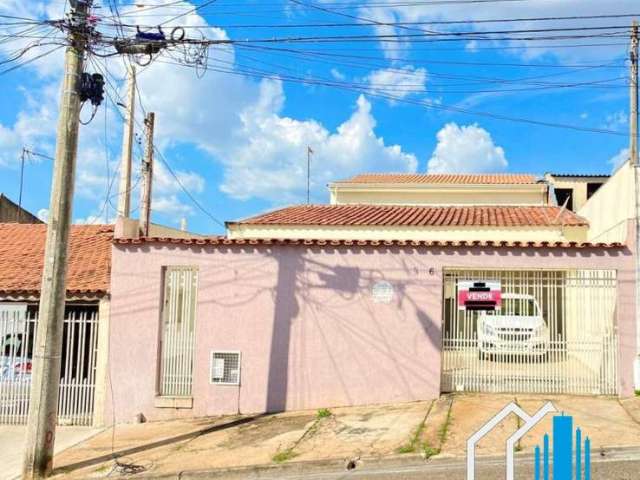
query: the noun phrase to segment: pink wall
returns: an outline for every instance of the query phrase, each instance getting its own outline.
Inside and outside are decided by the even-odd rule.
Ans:
[[[257,412],[429,399],[438,396],[440,388],[440,368],[442,272],[445,267],[486,268],[602,268],[618,270],[619,283],[617,317],[620,339],[620,389],[623,396],[632,394],[632,365],[635,352],[633,258],[628,250],[476,248],[351,247],[265,246],[229,247],[148,243],[140,245],[115,245],[113,250],[110,349],[111,372],[117,421],[131,421],[139,411],[150,419],[242,412]],[[167,265],[190,265],[199,267],[196,355],[193,392],[194,406],[190,411],[154,408],[158,358],[157,344],[161,301],[161,267]],[[209,384],[209,354],[213,349],[242,351],[242,387]],[[370,286],[382,278],[394,284],[396,294],[390,304],[373,303]]]

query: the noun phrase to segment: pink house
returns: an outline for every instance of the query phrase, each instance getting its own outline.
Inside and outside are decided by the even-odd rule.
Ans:
[[[113,392],[106,411],[120,422],[132,421],[140,412],[148,419],[304,409],[348,405],[412,401],[434,398],[446,391],[498,391],[621,395],[633,395],[633,368],[637,353],[635,313],[635,262],[632,219],[621,222],[624,239],[589,240],[590,220],[555,205],[514,206],[371,206],[363,210],[357,205],[289,208],[228,225],[227,236],[174,239],[121,234],[113,246],[110,329],[110,373]],[[495,331],[495,351],[485,356],[478,350],[483,314],[462,309],[455,299],[459,281],[499,281],[503,291],[520,300],[502,309],[522,318],[529,316],[527,298],[538,303],[545,326],[536,327],[545,340],[537,351],[527,350],[533,332],[524,321],[512,329],[509,341],[525,351],[503,350]],[[583,241],[557,236],[568,230]]]

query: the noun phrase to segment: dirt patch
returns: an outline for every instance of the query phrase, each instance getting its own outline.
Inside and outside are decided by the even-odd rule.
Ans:
[[[275,415],[258,420],[254,423],[241,426],[233,431],[227,439],[218,446],[223,448],[232,449],[244,446],[258,446],[268,440],[281,435],[290,433],[292,431],[302,431],[306,429],[309,424],[315,420],[314,414],[305,414],[303,415]]]

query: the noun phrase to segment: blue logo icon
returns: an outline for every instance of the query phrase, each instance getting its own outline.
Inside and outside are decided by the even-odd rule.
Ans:
[[[553,416],[553,457],[550,464],[550,438],[547,432],[542,439],[542,447],[536,446],[534,452],[534,480],[549,480],[551,472],[554,480],[591,480],[591,464],[590,457],[591,445],[590,440],[587,436],[583,442],[581,429],[577,428],[574,434],[573,423],[573,417],[563,414]],[[505,447],[506,459],[505,480],[515,480],[515,460],[514,456],[516,443],[526,435],[549,414],[559,410],[549,401],[531,416],[515,403],[511,402],[487,422],[467,440],[467,480],[476,480],[475,469],[476,449],[477,443],[508,416],[514,414],[520,418],[522,425],[507,439]],[[575,458],[575,472],[573,467]]]
[[[574,433],[572,416],[560,415],[553,417],[553,456],[551,465],[554,480],[591,480],[591,467],[590,456],[591,450],[590,439],[586,437],[583,444],[581,429],[577,428]],[[534,452],[534,480],[549,480],[550,474],[549,434],[547,433],[543,436],[542,457],[540,445],[536,446]],[[575,439],[575,473],[573,469],[574,460],[574,437]]]

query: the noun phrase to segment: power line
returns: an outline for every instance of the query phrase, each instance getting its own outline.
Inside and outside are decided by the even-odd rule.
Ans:
[[[281,80],[287,83],[297,83],[313,85],[321,85],[354,92],[366,94],[370,96],[400,103],[412,104],[430,109],[440,110],[490,118],[494,119],[554,128],[568,129],[583,132],[605,134],[620,136],[626,136],[626,133],[605,129],[585,127],[580,126],[525,118],[474,110],[466,108],[423,100],[413,100],[409,98],[386,94],[372,92],[365,89],[344,85],[334,82],[316,81],[303,77],[294,77],[271,74],[257,71],[225,69],[208,67],[207,70],[217,71],[221,73],[243,76],[249,76],[262,79],[265,78],[275,80]]]
[[[225,228],[225,224],[217,218],[202,205],[191,193],[182,182],[179,177],[172,168],[166,158],[156,145],[153,146],[154,151],[158,156],[167,170],[174,179],[178,185],[191,201],[200,211],[217,224]],[[119,109],[117,104],[113,99],[110,92],[106,89],[107,96],[115,108],[115,109],[124,121],[125,117]],[[141,128],[140,123],[135,119],[135,123]],[[139,100],[140,102],[140,95],[138,95]]]

